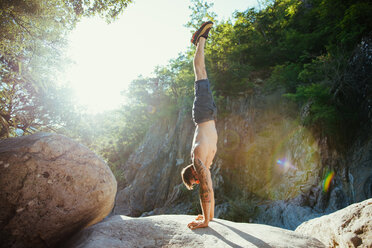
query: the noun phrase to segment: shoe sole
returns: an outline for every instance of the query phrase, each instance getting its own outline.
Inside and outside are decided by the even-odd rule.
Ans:
[[[213,22],[209,21],[204,23],[203,23],[201,27],[195,32],[191,40],[191,41],[195,46],[197,42],[200,37],[209,29],[213,26]]]

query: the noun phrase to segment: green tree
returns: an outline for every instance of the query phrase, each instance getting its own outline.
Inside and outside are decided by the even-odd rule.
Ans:
[[[200,27],[201,24],[207,20],[215,22],[217,21],[217,15],[213,12],[211,12],[210,8],[212,8],[214,4],[213,2],[210,2],[202,0],[190,0],[190,4],[189,8],[191,11],[190,17],[190,21],[186,23],[186,27],[191,28],[191,32],[193,32]]]

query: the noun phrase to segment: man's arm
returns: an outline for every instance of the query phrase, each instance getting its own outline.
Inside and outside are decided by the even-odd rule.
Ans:
[[[206,167],[200,160],[199,158],[194,158],[194,166],[196,173],[197,171],[198,178],[200,182],[199,187],[199,193],[200,201],[204,219],[203,222],[192,222],[188,224],[189,228],[194,229],[203,227],[207,227],[209,223],[211,215],[212,199],[214,197],[213,192],[212,182],[210,172]]]

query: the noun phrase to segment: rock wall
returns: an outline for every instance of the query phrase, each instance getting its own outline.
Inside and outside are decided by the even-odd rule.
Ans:
[[[145,212],[151,211],[157,208],[162,208],[177,198],[180,191],[180,173],[183,167],[187,165],[190,161],[190,156],[192,133],[194,127],[190,118],[186,117],[185,113],[180,112],[178,118],[175,120],[156,123],[151,127],[139,148],[132,154],[127,162],[122,168],[126,184],[124,189],[119,189],[114,210],[114,214],[121,214],[133,216],[139,216]]]
[[[258,210],[251,216],[250,221],[294,229],[304,221],[342,208],[352,203],[371,197],[372,153],[372,136],[365,134],[343,155],[329,149],[326,140],[317,140],[309,130],[299,124],[295,108],[281,96],[283,92],[275,92],[268,95],[257,94],[225,101],[226,109],[220,110],[217,125],[219,138],[217,155],[212,170],[216,201],[216,215],[225,218],[233,207],[230,202],[250,201],[253,209]],[[197,209],[197,194],[189,192],[182,185],[180,173],[183,167],[190,163],[190,152],[194,128],[189,112],[180,112],[176,120],[160,123],[155,123],[148,132],[138,150],[131,155],[127,163],[122,166],[126,181],[125,187],[118,192],[114,213],[135,216],[169,213],[195,213]],[[324,180],[333,171],[334,176],[326,190],[324,187]]]
[[[249,95],[225,99],[217,105],[225,107],[219,110],[217,129],[219,137],[217,154],[212,169],[212,176],[216,200],[216,215],[224,218],[235,219],[242,215],[241,221],[254,221],[294,229],[304,221],[345,207],[372,197],[372,124],[371,99],[372,38],[365,38],[356,49],[345,74],[345,78],[356,79],[361,84],[348,88],[343,85],[335,85],[344,92],[351,89],[355,91],[349,98],[358,98],[353,103],[363,115],[363,128],[352,133],[358,133],[342,152],[330,148],[326,138],[321,139],[314,137],[313,133],[300,124],[298,110],[283,98],[280,90],[269,94],[260,92],[260,87],[255,88]],[[114,213],[135,216],[168,213],[188,213],[197,214],[198,210],[197,194],[188,192],[181,183],[180,172],[183,167],[190,163],[190,152],[194,128],[190,112],[182,110],[174,120],[156,123],[151,127],[139,148],[122,167],[126,180],[125,188],[119,189]]]

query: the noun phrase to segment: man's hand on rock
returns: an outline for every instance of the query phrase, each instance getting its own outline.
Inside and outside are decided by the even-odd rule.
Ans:
[[[200,214],[199,213],[195,220],[199,221],[200,220],[204,220],[204,216]]]
[[[200,221],[194,221],[190,223],[189,222],[188,226],[191,230],[198,229],[196,228],[201,228],[208,227],[208,222]]]

